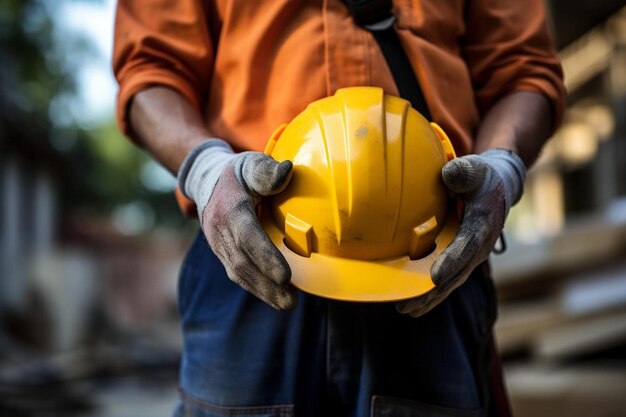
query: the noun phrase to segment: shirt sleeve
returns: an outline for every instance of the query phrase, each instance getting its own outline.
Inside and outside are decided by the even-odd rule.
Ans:
[[[530,91],[543,94],[552,107],[553,131],[560,125],[564,109],[566,95],[561,64],[553,43],[548,27],[545,8],[542,0],[469,0],[467,4],[466,17],[466,35],[463,45],[463,52],[470,74],[475,92],[475,99],[479,110],[483,115],[501,96],[518,91]]]
[[[206,97],[211,69],[213,65],[214,52],[209,29],[207,11],[201,0],[148,0],[144,1],[128,0],[119,0],[116,15],[113,55],[113,71],[119,85],[116,116],[120,129],[132,138],[127,121],[129,104],[134,94],[151,85],[160,85],[169,87],[180,93],[194,106],[200,110],[203,97]]]

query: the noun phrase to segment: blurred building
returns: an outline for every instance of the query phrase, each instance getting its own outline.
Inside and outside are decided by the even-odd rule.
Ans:
[[[35,141],[27,136],[18,138],[3,138],[0,160],[0,238],[0,281],[0,310],[18,308],[27,302],[27,270],[35,254],[49,252],[53,247],[56,226],[56,186],[58,174],[54,163],[60,159],[51,147],[47,146],[45,141]]]
[[[525,196],[513,210],[507,224],[508,253],[493,258],[494,275],[499,294],[500,316],[496,326],[497,340],[505,358],[506,377],[515,416],[622,416],[626,408],[626,295],[626,7],[619,1],[592,2],[551,0],[551,8],[569,95],[569,103],[562,128],[545,148],[538,162],[528,174]]]
[[[493,268],[500,299],[500,316],[497,326],[497,340],[505,358],[506,375],[514,410],[519,417],[624,415],[626,384],[626,10],[622,0],[586,1],[549,0],[557,43],[563,62],[570,100],[562,128],[547,145],[535,167],[528,173],[525,197],[512,211],[506,226],[508,250],[504,255],[493,257]],[[107,387],[89,385],[89,379],[131,375],[164,367],[175,368],[179,339],[176,324],[176,275],[189,235],[153,228],[150,232],[136,227],[142,220],[141,207],[132,203],[110,213],[77,213],[61,218],[69,155],[57,151],[49,131],[38,121],[28,117],[15,90],[19,72],[2,44],[0,48],[0,93],[0,416],[5,409],[41,412],[35,397],[49,410],[59,407],[86,407],[87,397],[121,406],[119,396],[106,397]],[[134,397],[122,401],[137,402],[142,398],[133,387]],[[159,404],[161,415],[169,415],[167,407]],[[175,373],[167,377],[175,385]],[[0,27],[6,25],[0,12]],[[69,386],[72,390],[54,390]]]

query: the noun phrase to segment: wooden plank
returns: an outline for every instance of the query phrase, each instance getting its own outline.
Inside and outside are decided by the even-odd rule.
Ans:
[[[507,367],[504,372],[510,398],[513,414],[517,417],[553,417],[557,416],[578,417],[599,417],[626,416],[626,363],[612,363],[601,366],[587,367],[580,366],[572,367],[558,367],[524,366]]]
[[[602,312],[619,307],[626,306],[626,263],[592,273],[583,274],[564,284],[558,294],[559,302],[562,311],[569,316],[576,316],[589,315],[595,312]]]
[[[566,320],[560,310],[558,301],[554,299],[520,303],[500,306],[499,313],[499,318],[495,326],[495,335],[497,344],[501,353],[505,355],[521,349],[530,348],[534,339],[539,332],[554,327]]]
[[[493,275],[499,291],[506,290],[507,287],[533,286],[539,283],[544,283],[546,276],[561,277],[566,278],[568,274],[578,273],[583,269],[596,268],[606,265],[607,262],[621,260],[626,250],[626,220],[621,218],[610,219],[603,216],[585,219],[564,229],[562,233],[552,238],[540,241],[534,244],[523,244],[510,237],[508,241],[509,247],[505,254],[492,257]]]
[[[533,345],[533,351],[535,356],[544,360],[560,360],[572,358],[577,356],[589,354],[609,348],[618,346],[622,343],[626,343],[626,309],[616,312],[603,314],[545,329],[536,336]]]
[[[522,349],[536,348],[540,344],[540,356],[550,356],[554,348],[557,356],[561,354],[556,352],[566,348],[563,343],[569,344],[567,350],[576,350],[575,345],[583,343],[579,349],[591,349],[586,343],[611,343],[612,337],[619,337],[620,328],[613,328],[610,318],[607,324],[599,328],[594,328],[589,332],[585,332],[586,320],[591,320],[591,327],[598,319],[602,324],[606,315],[621,311],[626,308],[626,264],[603,271],[598,271],[561,284],[560,289],[553,294],[542,299],[504,303],[500,306],[499,320],[496,322],[495,331],[497,341],[502,353],[507,354]],[[580,326],[586,334],[581,335],[588,338],[595,337],[595,342],[585,342],[574,334],[572,339],[567,339],[561,343],[556,340],[561,337],[570,337],[570,332],[575,332]],[[560,336],[561,332],[565,332],[565,336]],[[614,336],[609,332],[618,332]],[[607,332],[601,336],[599,332]]]

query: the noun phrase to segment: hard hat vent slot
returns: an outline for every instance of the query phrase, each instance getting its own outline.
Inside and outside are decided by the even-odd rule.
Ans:
[[[310,258],[310,252],[307,252],[300,250],[302,248],[294,247],[293,244],[290,244],[287,238],[283,238],[283,242],[288,249],[295,254],[302,257],[309,258]]]
[[[311,253],[313,250],[313,241],[314,237],[313,232],[313,226],[291,214],[287,214],[285,221],[285,236],[284,241],[286,246],[295,253],[301,256],[310,257]]]
[[[409,248],[409,257],[413,260],[423,258],[433,251],[436,246],[435,241],[436,236],[440,228],[436,216],[432,216],[431,218],[419,225],[413,228],[410,239]]]
[[[411,254],[410,257],[411,260],[418,260],[424,258],[428,256],[435,251],[436,247],[438,246],[434,242],[422,252],[415,255]]]

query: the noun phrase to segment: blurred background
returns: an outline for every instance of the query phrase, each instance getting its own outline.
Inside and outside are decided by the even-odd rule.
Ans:
[[[109,68],[115,0],[0,0],[0,416],[101,416],[112,417],[169,416],[175,401],[180,343],[176,304],[177,270],[197,226],[180,216],[172,195],[175,179],[120,135],[113,120],[116,87]],[[512,210],[507,226],[508,252],[493,258],[493,269],[500,300],[497,340],[502,351],[513,409],[517,416],[626,416],[626,162],[626,9],[622,0],[549,0],[548,5],[570,95],[564,126],[552,139],[528,177],[524,199]]]

